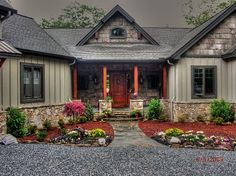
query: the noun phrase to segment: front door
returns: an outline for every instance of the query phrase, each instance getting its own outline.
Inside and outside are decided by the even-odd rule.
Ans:
[[[126,74],[124,73],[111,73],[110,82],[111,91],[111,95],[113,100],[113,107],[117,108],[126,107],[127,105],[127,85]]]

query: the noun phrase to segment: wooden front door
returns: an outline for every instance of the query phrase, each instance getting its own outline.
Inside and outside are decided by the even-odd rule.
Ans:
[[[113,107],[117,108],[126,107],[127,105],[127,85],[126,74],[124,73],[111,73],[110,80],[111,94],[113,101]]]

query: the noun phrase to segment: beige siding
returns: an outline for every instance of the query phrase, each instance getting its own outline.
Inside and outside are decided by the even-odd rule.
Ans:
[[[235,61],[228,62],[228,97],[229,101],[236,102],[236,61],[234,60]]]
[[[191,84],[191,66],[197,65],[208,66],[216,66],[217,68],[217,98],[222,99],[220,98],[228,99],[228,72],[232,72],[233,70],[235,73],[233,74],[236,74],[236,62],[235,63],[235,69],[229,70],[228,69],[228,63],[219,58],[181,58],[178,63],[169,70],[169,91],[176,92],[175,96],[174,94],[170,92],[168,97],[173,98],[174,95],[176,99],[176,101],[192,102],[193,101],[208,101],[210,100],[202,99],[192,99]],[[173,72],[174,68],[175,70],[175,86],[173,86],[173,81],[171,81]],[[235,87],[236,87],[236,80],[235,82]],[[230,83],[230,84],[234,84],[234,83]],[[231,91],[230,88],[229,91]]]
[[[0,70],[0,109],[6,109],[7,107],[14,106],[23,107],[27,106],[54,105],[62,104],[71,99],[71,76],[70,69],[69,65],[67,61],[50,58],[38,56],[25,55],[21,57],[15,58],[8,58]],[[45,94],[45,102],[41,103],[24,104],[20,104],[20,63],[27,63],[44,64],[45,80],[44,84]]]

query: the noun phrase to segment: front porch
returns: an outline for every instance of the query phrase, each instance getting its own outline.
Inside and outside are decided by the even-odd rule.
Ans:
[[[112,98],[113,102],[112,104],[113,108],[128,108],[130,104],[130,99],[142,99],[144,102],[144,106],[147,106],[149,102],[152,98],[167,99],[167,65],[163,62],[154,62],[152,63],[104,63],[76,63],[73,68],[73,99],[80,99],[84,102],[88,101],[96,107],[98,107],[99,100],[104,100],[108,97]]]

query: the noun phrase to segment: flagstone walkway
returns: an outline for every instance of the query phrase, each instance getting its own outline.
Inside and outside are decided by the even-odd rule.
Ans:
[[[113,141],[109,146],[110,147],[127,147],[131,146],[142,147],[165,147],[164,145],[160,144],[146,136],[138,126],[138,122],[110,122],[114,130],[115,137]]]

